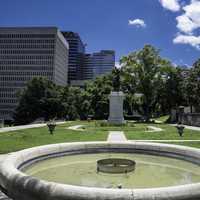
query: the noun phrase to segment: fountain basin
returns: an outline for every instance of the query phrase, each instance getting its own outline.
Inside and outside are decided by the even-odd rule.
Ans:
[[[88,142],[86,143],[69,143],[49,145],[28,149],[11,154],[0,166],[0,183],[1,187],[7,195],[15,200],[61,200],[65,199],[76,200],[91,200],[95,199],[104,200],[129,200],[131,199],[138,200],[195,200],[200,199],[200,183],[196,183],[184,185],[158,188],[136,189],[110,189],[94,187],[87,187],[63,184],[45,181],[25,174],[21,170],[33,163],[46,159],[66,155],[110,152],[121,153],[139,153],[171,157],[185,160],[200,165],[200,150],[198,149],[188,147],[173,145],[153,143],[133,142],[112,143],[106,142]]]

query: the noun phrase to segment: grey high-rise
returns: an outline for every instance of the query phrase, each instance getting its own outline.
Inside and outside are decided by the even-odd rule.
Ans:
[[[69,31],[64,31],[66,32],[62,32],[63,35],[68,42],[69,44],[69,60],[68,67],[69,65],[68,74],[69,83],[73,81],[80,80],[84,79],[83,78],[83,74],[84,62],[85,46],[82,41],[78,33],[73,32]]]
[[[26,85],[27,81],[31,80],[33,77],[40,76],[45,77],[57,84],[64,86],[67,84],[68,65],[68,51],[69,47],[67,42],[59,30],[55,27],[21,27],[11,28],[0,28],[0,119],[12,119],[12,115],[17,105],[17,98],[16,94],[18,90],[23,89]]]
[[[87,79],[93,79],[97,77],[98,76],[106,74],[111,72],[112,70],[115,66],[115,51],[111,50],[101,50],[103,51],[93,53],[91,54],[87,54],[85,60],[85,77],[87,77]]]

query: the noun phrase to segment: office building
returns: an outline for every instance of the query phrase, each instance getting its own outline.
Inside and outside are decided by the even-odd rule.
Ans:
[[[85,46],[82,41],[78,33],[73,32],[69,31],[63,31],[62,33],[65,38],[69,44],[69,51],[68,70],[68,79],[69,83],[71,83],[84,79],[83,76],[84,60],[85,50]]]
[[[106,74],[111,72],[112,70],[115,66],[115,52],[112,50],[102,50],[102,51],[94,53],[89,56],[87,56],[86,63],[86,67],[89,75],[92,70],[92,79],[96,78],[98,76]]]
[[[26,83],[34,77],[39,76],[45,77],[50,80],[59,85],[64,86],[67,84],[68,62],[68,52],[69,48],[67,42],[59,30],[55,27],[35,27],[20,28],[0,28],[0,119],[12,120],[12,115],[17,105],[18,101],[16,94],[19,90],[26,87]]]

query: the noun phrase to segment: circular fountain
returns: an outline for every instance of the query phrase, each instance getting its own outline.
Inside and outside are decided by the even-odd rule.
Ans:
[[[113,143],[105,142],[88,142],[86,143],[69,143],[49,145],[23,150],[9,155],[0,167],[0,181],[1,189],[10,197],[14,200],[61,200],[65,199],[78,200],[92,200],[96,199],[103,200],[189,200],[195,200],[200,199],[200,173],[198,173],[200,162],[200,149],[174,145],[150,143],[136,142]],[[103,160],[103,166],[117,167],[116,158],[121,158],[130,160],[125,163],[120,162],[119,166],[123,168],[122,173],[97,173],[97,160],[100,160],[100,168]],[[188,179],[184,182],[179,182],[175,184],[165,184],[161,185],[158,181],[165,181],[165,176],[175,177],[179,171],[183,171],[183,175]],[[139,182],[143,175],[144,183],[149,183],[151,176],[153,181],[158,182],[156,185],[150,184],[145,186]],[[111,188],[103,187],[109,179],[115,186]],[[125,173],[127,171],[123,167],[131,166],[132,171]],[[76,179],[74,183],[70,182],[70,177],[74,177],[75,175]],[[170,169],[174,167],[174,171],[163,171],[166,167]],[[61,179],[57,178],[52,179],[57,172]],[[113,161],[109,162],[104,160],[109,158]],[[30,173],[33,168],[37,169],[33,172],[35,173]],[[91,180],[87,182],[79,182],[82,181]],[[135,162],[138,164],[135,169]],[[182,174],[180,180],[183,181]],[[182,163],[176,165],[179,161]],[[145,172],[148,168],[150,171]],[[45,174],[44,178],[41,174]],[[76,174],[77,171],[81,173]]]

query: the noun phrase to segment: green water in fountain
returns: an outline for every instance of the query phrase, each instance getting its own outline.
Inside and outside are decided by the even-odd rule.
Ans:
[[[67,184],[82,186],[96,187],[113,188],[117,188],[118,185],[122,185],[123,188],[137,188],[162,187],[180,185],[193,183],[200,182],[200,166],[182,160],[165,157],[140,154],[130,154],[102,153],[100,154],[92,154],[74,155],[55,158],[50,159],[39,162],[29,167],[24,170],[27,174],[44,180]],[[97,166],[96,162],[100,159],[104,159],[107,158],[124,158],[131,159],[136,161],[136,170],[127,174],[115,174],[97,173],[96,166]]]

